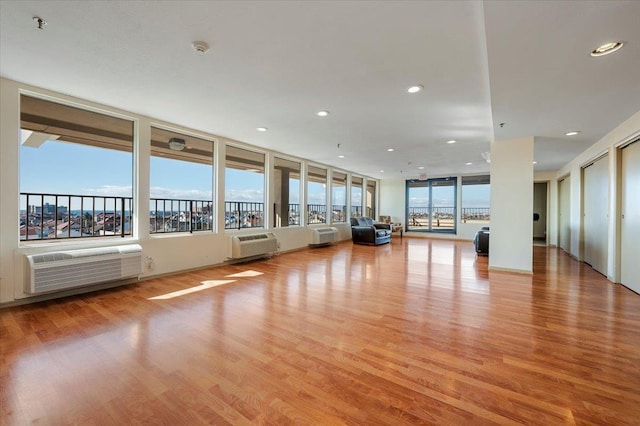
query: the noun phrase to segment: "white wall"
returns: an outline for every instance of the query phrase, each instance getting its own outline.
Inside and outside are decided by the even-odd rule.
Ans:
[[[152,258],[152,269],[144,271],[141,278],[199,268],[223,263],[230,254],[229,243],[230,235],[256,232],[250,229],[224,231],[224,214],[218,214],[217,221],[218,233],[205,232],[155,235],[149,233],[148,199],[150,192],[149,170],[150,140],[150,124],[152,123],[191,133],[196,131],[113,108],[0,78],[0,237],[0,304],[7,304],[21,299],[32,300],[23,290],[24,280],[24,254],[48,252],[59,250],[134,243],[142,245],[143,256]],[[134,178],[135,209],[138,213],[135,218],[134,227],[138,232],[134,238],[116,238],[86,239],[70,241],[34,241],[19,243],[18,229],[19,217],[19,158],[20,90],[39,94],[125,116],[134,120],[136,131]],[[290,251],[306,247],[310,241],[310,232],[307,226],[267,229],[278,237],[281,251]],[[248,147],[246,144],[201,132],[202,137],[215,140],[214,171],[218,188],[224,188],[224,154],[227,143]],[[346,224],[332,224],[338,228],[341,241],[352,238],[350,226]],[[224,206],[224,190],[220,189],[215,196],[216,205]],[[250,147],[265,152],[267,159],[273,158],[273,152],[255,147]],[[269,171],[265,176],[267,185],[273,186]],[[272,194],[269,200],[265,200],[266,205],[272,205],[274,199]],[[271,223],[271,219],[267,215],[264,222]],[[307,161],[299,159],[304,167]],[[330,174],[332,168],[327,167]]]
[[[533,201],[533,151],[534,137],[523,138],[503,141],[492,141],[491,146],[491,227],[489,265],[489,269],[532,273],[532,242],[533,236],[532,223]]]

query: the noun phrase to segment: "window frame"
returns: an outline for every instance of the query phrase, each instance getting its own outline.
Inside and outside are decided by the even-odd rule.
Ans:
[[[225,185],[223,189],[224,199],[224,203],[225,231],[247,229],[261,229],[263,230],[268,228],[268,213],[265,208],[268,202],[268,178],[267,174],[268,166],[268,153],[257,149],[252,149],[244,145],[238,144],[227,143],[225,147],[224,165]],[[229,148],[244,151],[262,156],[262,201],[230,201],[226,199],[228,181],[226,172],[228,168]],[[246,224],[251,226],[244,226],[243,220],[235,220],[235,213],[233,223],[237,223],[237,226],[227,226],[227,219],[231,225],[231,216],[227,214],[232,212],[236,213],[240,216],[240,212],[247,213],[247,219]],[[228,207],[235,207],[228,203],[235,203],[236,210],[228,210]],[[255,217],[256,211],[261,214],[263,218]],[[235,169],[248,171],[253,170],[250,168],[245,169]],[[251,210],[257,207],[262,207],[258,210]]]
[[[405,217],[406,229],[413,232],[457,234],[457,177],[441,177],[422,180],[420,179],[412,179],[406,180],[405,207]],[[453,194],[453,206],[433,206],[433,186],[452,186]],[[410,201],[410,188],[427,187],[429,193],[427,207],[412,207],[409,205]],[[425,209],[425,213],[428,219],[427,225],[424,229],[420,226],[412,225],[415,221],[415,215],[412,220],[412,215],[417,213],[411,211],[412,208],[416,208]],[[450,216],[453,223],[453,228],[448,228],[440,229],[439,214],[447,215],[447,222]],[[434,212],[434,209],[452,209],[451,213],[441,212]],[[440,182],[452,182],[452,185],[436,185]],[[438,221],[435,230],[433,224],[434,215]]]
[[[218,140],[199,133],[155,122],[150,122],[149,127],[149,197],[148,203],[149,225],[149,235],[154,238],[171,234],[192,234],[193,232],[202,233],[206,232],[213,233],[217,232],[217,219],[218,215],[216,183],[216,159]],[[165,158],[167,157],[154,155],[153,134],[154,128],[162,132],[173,133],[179,136],[196,139],[200,142],[207,142],[211,143],[211,161],[210,165],[211,169],[211,195],[210,200],[176,199],[163,199],[151,196],[153,186],[152,175],[153,168],[152,161],[153,157]],[[209,203],[209,209],[211,213],[211,221],[207,229],[194,229],[192,220],[189,221],[189,229],[157,232],[152,231],[151,224],[151,204],[153,199],[164,201],[163,206],[169,200],[172,210],[174,201],[178,203],[179,209],[182,205],[187,213],[187,204],[190,202],[188,210],[193,211],[194,202],[196,210],[200,207],[204,210],[204,203]]]
[[[98,240],[102,241],[109,240],[119,242],[123,239],[135,241],[139,239],[138,221],[139,217],[138,210],[137,185],[139,141],[139,119],[134,116],[92,105],[90,101],[82,101],[67,99],[64,95],[54,96],[22,88],[17,89],[19,103],[18,112],[18,129],[21,135],[18,139],[17,158],[19,168],[23,167],[22,147],[31,134],[24,141],[21,133],[25,130],[58,137],[53,139],[45,139],[42,143],[53,140],[93,148],[114,150],[130,154],[131,168],[130,182],[131,188],[131,196],[94,195],[66,193],[62,194],[22,192],[22,180],[18,177],[17,191],[19,196],[18,204],[19,230],[17,237],[19,247],[44,244],[49,245],[74,243],[93,244]],[[124,121],[131,126],[130,149],[116,149],[114,142],[96,140],[92,143],[86,143],[90,138],[81,139],[84,134],[97,135],[86,130],[89,126],[83,126],[81,121],[72,120],[68,121],[55,120],[55,114],[48,118],[63,125],[67,123],[76,125],[76,129],[66,127],[67,136],[74,140],[59,139],[57,132],[51,132],[45,122],[39,125],[46,128],[39,130],[31,130],[23,126],[23,98],[30,98],[36,102],[41,101],[67,108],[78,110],[80,114],[86,113],[99,115],[111,119]],[[25,194],[25,218],[27,222],[30,209],[29,202],[30,195],[40,197],[41,201],[41,213],[44,209],[46,197],[53,197],[55,201],[54,208],[55,236],[51,238],[41,238],[44,234],[44,218],[41,217],[40,238],[29,239],[29,226],[25,226],[25,239],[21,239],[22,199]],[[82,235],[85,220],[81,219],[81,236],[71,236],[72,229],[77,228],[69,215],[67,236],[58,237],[58,212],[66,206],[58,204],[58,198],[67,198],[69,204],[65,211],[79,210],[72,207],[72,197],[80,200],[80,218],[92,211],[92,221],[91,230],[94,235]],[[101,213],[104,221],[103,230],[106,226],[107,215],[113,215],[114,230],[111,234],[95,235],[96,219]],[[125,232],[125,227],[121,225],[121,231],[116,233],[115,228],[124,218],[129,224],[129,230]],[[102,131],[102,138],[107,134],[117,135],[107,125],[103,128],[94,128]],[[92,199],[92,210],[84,208],[86,199]],[[96,210],[96,199],[102,199],[102,210]],[[113,213],[108,212],[108,202],[113,199]],[[58,126],[51,130],[66,128]],[[36,211],[37,205],[31,205]],[[120,219],[118,222],[118,212],[120,212]]]

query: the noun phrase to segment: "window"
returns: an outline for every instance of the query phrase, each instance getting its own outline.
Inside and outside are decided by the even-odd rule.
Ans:
[[[274,227],[296,226],[300,224],[300,179],[301,163],[275,157],[274,166],[274,198],[275,202],[274,207]]]
[[[54,240],[72,238],[130,236],[133,201],[133,121],[24,95],[21,95],[20,198],[20,240]]]
[[[346,173],[334,171],[332,177],[332,222],[337,223],[346,222],[346,187],[347,175]]]
[[[456,228],[456,178],[453,177],[449,178],[444,178],[424,180],[407,180],[407,209],[406,213],[407,229],[411,231],[436,232],[455,232]]]
[[[214,216],[213,191],[213,142],[184,134],[155,127],[151,127],[150,184],[150,233],[209,231],[213,229]]]
[[[367,180],[366,208],[366,216],[372,218],[376,219],[376,212],[375,208],[376,202],[376,181],[372,180]]]
[[[326,198],[327,170],[325,169],[313,166],[308,166],[307,177],[307,204],[308,222],[309,224],[326,223]]]
[[[264,172],[265,154],[227,145],[226,150],[225,187],[225,229],[234,229],[260,227],[264,227]]]
[[[362,202],[363,182],[363,178],[359,177],[352,177],[351,184],[351,217],[362,217]]]
[[[463,176],[461,182],[461,202],[462,210],[461,219],[463,223],[486,222],[490,220],[490,175],[483,175],[481,176]]]

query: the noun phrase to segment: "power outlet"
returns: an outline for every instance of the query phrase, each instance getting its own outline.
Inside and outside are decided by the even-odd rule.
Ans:
[[[146,256],[145,258],[145,262],[147,271],[150,271],[154,269],[154,261],[152,257],[150,256]]]

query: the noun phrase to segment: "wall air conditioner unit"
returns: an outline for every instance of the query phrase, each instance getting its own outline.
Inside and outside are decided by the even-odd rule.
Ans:
[[[236,235],[231,237],[231,259],[240,259],[251,258],[268,255],[278,250],[278,241],[273,233],[259,233],[261,234],[241,235]]]
[[[338,241],[338,229],[334,227],[325,227],[321,228],[310,228],[311,236],[311,241],[310,246],[318,246],[327,245]]]
[[[108,247],[62,251],[40,254],[27,255],[27,274],[28,280],[25,291],[30,294],[38,294],[61,290],[74,288],[139,276],[142,271],[142,250],[139,244]]]

